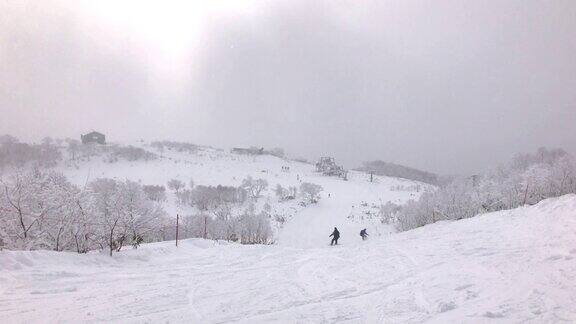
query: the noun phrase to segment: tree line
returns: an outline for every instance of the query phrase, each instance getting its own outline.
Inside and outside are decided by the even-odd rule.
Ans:
[[[127,245],[137,247],[140,243],[165,240],[171,226],[162,205],[148,198],[141,184],[129,180],[121,181],[104,178],[95,180],[81,188],[69,182],[63,174],[55,171],[33,168],[15,172],[0,180],[2,191],[0,198],[0,246],[10,249],[30,250],[35,249],[46,249],[58,251],[74,251],[81,253],[96,249],[107,249],[111,254]]]
[[[544,199],[571,193],[576,193],[576,164],[574,158],[562,149],[551,149],[541,148],[534,153],[517,155],[510,162],[483,174],[465,177],[455,177],[452,181],[436,190],[424,192],[417,201],[412,200],[402,206],[389,203],[381,206],[380,213],[383,222],[394,223],[399,230],[407,230],[442,220],[456,220],[471,217],[483,213],[515,208],[524,205],[532,205]]]
[[[189,207],[195,211],[183,217],[182,232],[182,238],[199,238],[235,241],[245,244],[270,244],[274,242],[273,231],[270,223],[274,218],[272,207],[268,202],[263,203],[259,201],[263,193],[268,187],[268,182],[264,179],[255,179],[249,176],[242,180],[240,186],[229,186],[219,185],[215,186],[197,185],[192,180],[187,184],[174,178],[167,183],[169,189],[173,190],[176,198],[176,203],[182,207]],[[304,182],[300,186],[300,191],[295,187],[285,188],[278,184],[274,190],[279,202],[283,202],[295,199],[300,196],[303,205],[317,203],[320,198],[319,194],[322,189],[319,185]]]
[[[141,243],[175,239],[174,219],[168,216],[163,207],[167,200],[166,189],[161,185],[145,185],[129,180],[122,181],[106,178],[95,179],[82,187],[73,184],[61,173],[53,170],[33,167],[18,170],[10,173],[0,179],[0,248],[19,250],[30,250],[41,249],[85,253],[92,250],[106,250],[111,255],[126,246],[138,247]],[[236,241],[243,244],[270,244],[274,242],[271,222],[273,218],[272,207],[267,203],[259,203],[259,198],[269,185],[265,180],[246,177],[238,187],[221,185],[215,186],[196,185],[191,180],[187,187],[181,180],[171,179],[166,186],[174,192],[176,203],[192,211],[182,217],[181,238],[199,238]],[[302,198],[302,203],[317,203],[321,186],[303,182],[299,191],[294,187],[286,189],[278,185],[275,191],[280,202],[294,199],[296,195]]]

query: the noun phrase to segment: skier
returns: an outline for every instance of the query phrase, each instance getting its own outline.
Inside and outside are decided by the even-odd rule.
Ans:
[[[368,235],[366,229],[364,229],[360,231],[360,235],[362,238],[362,240],[366,240]]]
[[[340,236],[340,233],[336,227],[334,227],[334,231],[333,232],[329,237],[333,237],[330,245],[336,245],[338,244],[338,240]]]

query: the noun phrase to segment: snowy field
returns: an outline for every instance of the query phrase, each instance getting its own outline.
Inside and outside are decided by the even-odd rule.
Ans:
[[[285,187],[298,186],[303,182],[310,182],[324,186],[323,197],[335,190],[358,199],[353,202],[357,204],[363,199],[368,200],[376,197],[376,202],[384,200],[399,203],[419,198],[419,193],[413,191],[391,191],[392,186],[420,186],[423,190],[432,186],[421,182],[397,178],[374,176],[374,183],[368,183],[369,175],[362,172],[349,171],[349,181],[344,181],[338,178],[324,176],[316,172],[314,165],[268,155],[240,155],[217,149],[200,147],[196,153],[180,152],[165,150],[161,152],[149,145],[141,144],[137,146],[157,155],[157,159],[146,161],[141,160],[135,161],[120,160],[113,163],[106,162],[106,158],[102,153],[87,160],[69,161],[60,164],[56,169],[64,173],[69,180],[80,186],[98,178],[111,178],[119,180],[127,179],[144,184],[165,186],[170,179],[177,179],[187,184],[192,179],[196,185],[220,185],[239,186],[245,177],[250,176],[256,179],[262,178],[268,182],[269,186],[263,194],[264,198],[275,198],[274,189],[277,183]],[[168,203],[168,209],[177,211],[177,207]],[[282,167],[289,167],[287,172],[282,171]],[[339,200],[346,195],[338,195]]]
[[[187,184],[192,180],[197,185],[216,185],[239,186],[244,178],[250,176],[256,179],[265,179],[269,185],[258,200],[257,205],[268,203],[272,208],[272,214],[282,214],[287,218],[286,228],[276,238],[280,244],[301,247],[310,247],[323,245],[327,236],[335,225],[343,231],[357,233],[365,227],[373,235],[388,235],[392,230],[389,226],[382,224],[375,215],[380,205],[390,201],[400,205],[411,199],[418,199],[424,190],[434,188],[422,182],[390,177],[374,176],[374,182],[369,182],[370,176],[364,172],[349,171],[347,181],[334,177],[325,176],[315,171],[314,165],[268,155],[240,155],[212,148],[200,147],[197,152],[178,152],[174,150],[165,150],[161,152],[150,146],[139,142],[139,146],[158,155],[157,159],[149,161],[129,161],[121,160],[114,163],[108,163],[103,156],[95,156],[88,160],[63,163],[56,168],[65,174],[70,181],[80,186],[98,178],[127,179],[148,185],[165,185],[170,179],[177,179]],[[309,182],[323,186],[320,203],[303,208],[298,205],[299,199],[280,203],[274,192],[276,185],[299,187],[302,182]],[[172,191],[168,190],[168,200],[164,207],[170,217],[175,218],[176,214],[185,215],[193,213],[192,209],[177,205]],[[282,167],[288,167],[288,172],[282,171]],[[342,237],[343,242],[347,241],[347,237]],[[292,220],[292,215],[299,215]],[[402,186],[402,190],[395,189]],[[372,216],[365,214],[371,212]]]
[[[439,323],[525,322],[540,323],[576,321],[576,195],[569,195],[544,201],[534,206],[488,214],[460,221],[438,223],[414,230],[361,242],[356,233],[342,232],[344,245],[336,247],[281,244],[273,246],[245,246],[198,240],[185,240],[178,249],[170,242],[148,244],[137,250],[125,250],[112,258],[98,253],[83,255],[42,251],[34,252],[0,251],[0,316],[2,323],[248,323],[402,323],[432,322]],[[298,218],[311,216],[299,214]]]

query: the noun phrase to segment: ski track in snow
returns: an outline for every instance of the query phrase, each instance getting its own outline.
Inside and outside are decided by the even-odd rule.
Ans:
[[[184,240],[178,249],[170,242],[148,244],[137,250],[127,250],[112,257],[97,253],[82,255],[44,251],[22,252],[0,251],[0,317],[3,323],[339,323],[449,323],[518,322],[576,322],[576,195],[569,195],[544,201],[535,206],[488,214],[456,222],[441,222],[411,231],[373,239],[363,242],[343,232],[344,246],[326,247],[327,237],[319,247],[308,246],[316,237],[292,245],[286,242],[273,246],[244,246],[200,240]],[[296,234],[286,232],[284,237],[295,238]],[[297,218],[310,217],[304,214]]]

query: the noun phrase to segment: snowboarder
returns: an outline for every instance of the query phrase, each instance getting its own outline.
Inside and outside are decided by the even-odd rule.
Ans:
[[[364,229],[360,231],[360,235],[362,238],[362,240],[366,240],[368,235],[366,229]]]
[[[328,237],[333,237],[330,245],[338,245],[338,241],[340,234],[337,228],[335,226],[333,233]]]

